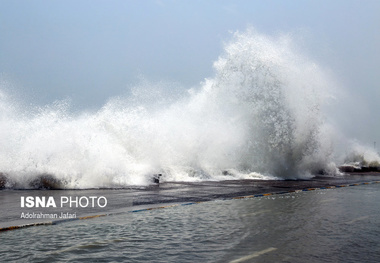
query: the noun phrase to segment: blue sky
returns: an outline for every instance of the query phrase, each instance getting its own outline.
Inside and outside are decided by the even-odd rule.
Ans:
[[[191,1],[159,0],[155,1],[81,0],[52,1],[0,0],[0,73],[3,79],[13,83],[12,88],[18,93],[37,104],[46,104],[58,99],[71,98],[75,108],[99,108],[111,97],[124,93],[143,76],[152,81],[162,80],[176,82],[181,86],[187,88],[198,85],[203,79],[213,75],[212,64],[222,52],[224,43],[232,37],[230,32],[246,30],[247,26],[252,26],[261,33],[271,35],[282,33],[294,34],[302,47],[315,61],[332,71],[345,88],[357,100],[350,115],[362,129],[352,129],[352,135],[369,141],[380,140],[380,106],[380,0],[357,0],[282,1],[216,0]]]

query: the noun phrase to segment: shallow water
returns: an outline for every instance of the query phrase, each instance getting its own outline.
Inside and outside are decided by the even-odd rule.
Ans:
[[[0,233],[0,254],[3,262],[46,262],[59,261],[82,262],[242,262],[374,262],[380,261],[380,213],[378,207],[380,200],[380,184],[374,184],[343,188],[303,192],[250,199],[206,202],[195,205],[181,206],[135,213],[128,213],[88,220],[78,220],[56,225],[34,227]]]

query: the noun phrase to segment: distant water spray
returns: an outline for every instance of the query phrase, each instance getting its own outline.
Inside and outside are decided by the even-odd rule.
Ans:
[[[0,186],[20,188],[38,187],[46,181],[54,187],[75,188],[108,187],[120,187],[150,184],[152,174],[161,173],[163,181],[185,181],[254,178],[264,179],[271,178],[304,178],[320,172],[334,174],[337,170],[333,161],[334,149],[330,134],[333,129],[324,119],[323,104],[332,97],[333,82],[318,65],[299,54],[292,44],[291,37],[270,38],[249,30],[244,33],[236,33],[232,41],[226,45],[224,52],[214,64],[215,76],[207,79],[197,88],[191,89],[185,94],[175,93],[175,87],[165,87],[165,83],[150,83],[144,80],[141,85],[132,90],[132,96],[113,98],[97,112],[76,114],[71,113],[68,103],[63,101],[37,109],[25,108],[4,93],[0,93]]]

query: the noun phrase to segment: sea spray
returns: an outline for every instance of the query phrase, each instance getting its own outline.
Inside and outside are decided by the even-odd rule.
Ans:
[[[68,101],[58,101],[44,107],[24,107],[1,91],[0,96],[0,170],[3,187],[34,188],[39,187],[68,188],[119,187],[150,184],[152,174],[163,173],[161,181],[190,181],[253,178],[266,179],[270,178],[289,179],[304,178],[320,172],[334,174],[336,167],[333,159],[334,146],[330,135],[334,127],[325,121],[323,107],[333,94],[334,82],[318,65],[298,52],[289,36],[271,38],[249,30],[243,33],[236,33],[214,65],[215,75],[204,80],[200,85],[185,92],[174,84],[142,82],[132,90],[131,95],[112,98],[102,108],[95,112],[72,113]]]
[[[324,124],[322,111],[323,103],[332,96],[329,78],[317,65],[296,53],[289,37],[282,37],[274,40],[257,34],[252,31],[242,33],[236,33],[233,41],[226,46],[225,53],[215,63],[216,76],[206,81],[200,91],[193,96],[192,100],[200,101],[196,97],[201,97],[204,104],[198,103],[197,106],[202,108],[201,112],[213,120],[217,115],[220,120],[216,126],[220,129],[224,130],[232,128],[232,132],[228,132],[222,138],[228,141],[235,139],[232,145],[219,148],[217,152],[222,153],[221,159],[227,156],[228,160],[220,160],[219,165],[229,161],[234,169],[248,173],[253,171],[276,176],[282,178],[293,178],[306,177],[311,173],[321,171],[336,172],[328,160],[331,153],[326,146],[330,144],[329,138],[324,136],[322,132]],[[202,161],[207,160],[209,155],[202,157]],[[233,132],[240,134],[236,139]],[[221,145],[216,141],[214,145]]]
[[[371,148],[370,146],[366,146],[362,144],[361,144],[357,141],[351,140],[344,156],[344,160],[343,161],[345,165],[350,165],[355,167],[359,169],[365,168],[369,168],[372,170],[376,170],[380,171],[380,157],[378,153],[375,148]]]

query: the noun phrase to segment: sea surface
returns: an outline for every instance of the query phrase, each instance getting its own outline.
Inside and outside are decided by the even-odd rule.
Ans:
[[[55,225],[38,226],[8,231],[0,233],[0,256],[2,262],[236,262],[380,262],[380,184],[370,184],[342,188],[297,192],[277,195],[235,200],[218,200],[189,205],[182,205],[160,209],[121,213],[92,219],[71,221]]]

